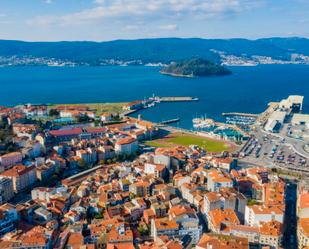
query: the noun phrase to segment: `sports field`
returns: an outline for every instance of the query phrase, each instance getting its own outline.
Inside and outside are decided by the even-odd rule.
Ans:
[[[166,147],[183,146],[196,145],[204,149],[209,152],[221,152],[230,150],[231,148],[230,144],[226,142],[198,136],[193,135],[189,134],[177,133],[172,133],[162,138],[150,141],[148,141],[144,144],[155,147]]]

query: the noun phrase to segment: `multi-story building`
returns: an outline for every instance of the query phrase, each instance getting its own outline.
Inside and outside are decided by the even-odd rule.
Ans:
[[[145,166],[144,172],[147,174],[153,174],[155,177],[160,178],[165,178],[168,173],[166,166],[162,164],[154,164],[146,163]]]
[[[260,232],[258,227],[253,227],[245,225],[233,225],[229,226],[228,234],[237,237],[244,238],[248,239],[249,243],[256,244],[258,244],[260,239]]]
[[[116,154],[121,155],[130,155],[135,153],[138,149],[138,142],[136,139],[129,137],[118,140],[115,144],[115,150]]]
[[[309,218],[309,193],[306,191],[299,193],[297,200],[297,216],[300,218]]]
[[[210,210],[219,209],[231,209],[235,211],[240,219],[243,220],[245,212],[245,209],[247,201],[246,197],[232,188],[221,188],[219,192],[209,192],[204,195],[204,205],[203,212],[206,216]]]
[[[39,187],[32,190],[31,193],[32,200],[36,200],[45,202],[49,202],[51,197],[55,194],[56,194],[56,189],[54,188],[49,188]]]
[[[230,157],[222,158],[218,158],[214,157],[213,159],[212,157],[211,163],[214,167],[219,168],[224,170],[229,171],[235,167],[237,166],[237,161],[234,159]]]
[[[260,233],[260,237],[259,244],[263,246],[269,246],[272,248],[281,248],[281,246],[283,235],[283,224],[275,220],[271,220],[273,221],[265,222],[261,222],[260,229],[259,227]]]
[[[78,157],[88,164],[92,164],[97,162],[97,152],[93,149],[89,148],[85,150],[77,150],[76,152],[76,156]]]
[[[240,249],[249,249],[249,244],[247,239],[231,236],[223,236],[212,234],[204,234],[198,243],[196,247],[196,249],[211,249],[211,248],[215,249],[220,248],[224,248],[229,249],[227,248]]]
[[[172,207],[171,207],[169,211],[169,218],[170,220],[174,220],[180,225],[179,228],[179,236],[191,235],[190,236],[192,240],[191,243],[195,245],[196,244],[197,244],[199,240],[202,233],[202,227],[199,223],[199,219],[194,209],[189,206],[185,205],[177,205]]]
[[[215,209],[210,211],[209,210],[207,217],[208,222],[208,226],[211,231],[216,233],[220,233],[226,228],[232,225],[238,225],[241,223],[240,222],[235,212],[231,209],[222,210],[220,209]]]
[[[272,206],[258,205],[254,205],[252,206],[246,206],[245,215],[245,223],[246,225],[255,226],[260,226],[261,221],[262,222],[269,222],[273,220],[275,220],[281,223],[285,222],[284,221],[284,214],[285,210],[280,207]]]
[[[265,183],[263,186],[263,201],[265,205],[270,206],[284,206],[285,204],[285,183],[282,181],[277,181],[273,182]]]
[[[35,166],[31,166],[27,167],[23,165],[18,165],[8,170],[3,172],[1,175],[12,179],[14,192],[18,193],[26,189],[32,185],[36,180],[36,173]]]
[[[177,237],[179,234],[179,224],[174,220],[170,220],[167,218],[158,218],[156,219],[152,219],[151,226],[151,236],[156,240],[157,237],[163,236],[167,236],[170,238]]]
[[[138,181],[140,182],[136,182],[130,185],[129,188],[130,192],[134,194],[135,196],[140,197],[144,197],[150,193],[150,184],[148,182]]]
[[[3,172],[4,171],[12,167],[13,166],[22,162],[22,153],[20,152],[13,152],[5,154],[1,156],[0,157],[0,168]]]
[[[0,176],[0,205],[1,205],[5,203],[11,199],[14,195],[13,184],[12,179],[8,177]]]
[[[209,191],[219,192],[220,188],[225,187],[229,188],[233,187],[233,183],[232,179],[223,173],[218,170],[214,169],[213,169],[208,173],[207,180],[207,187]]]
[[[297,236],[298,240],[298,248],[301,249],[305,248],[309,246],[309,218],[300,218],[298,222]]]
[[[43,181],[47,180],[48,179],[55,173],[57,168],[56,165],[50,162],[45,164],[37,166],[36,169],[36,176],[38,180]]]
[[[0,237],[1,237],[7,233],[12,231],[16,229],[16,223],[18,218],[16,209],[15,208],[13,205],[7,203],[1,206],[0,207]]]

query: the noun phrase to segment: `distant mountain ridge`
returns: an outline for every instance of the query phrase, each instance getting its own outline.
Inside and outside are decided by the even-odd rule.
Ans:
[[[69,60],[78,63],[86,63],[92,65],[98,65],[104,60],[137,61],[142,64],[151,63],[169,63],[173,61],[185,60],[194,57],[206,58],[217,63],[222,59],[217,51],[237,56],[255,56],[253,55],[268,56],[275,59],[286,60],[290,60],[292,54],[301,54],[305,56],[309,56],[309,38],[295,38],[266,38],[254,40],[242,39],[206,39],[192,38],[188,39],[176,38],[141,39],[137,40],[119,40],[104,42],[75,41],[69,42],[28,42],[9,40],[0,40],[0,56],[4,57],[15,56],[27,56],[53,58],[63,60]]]

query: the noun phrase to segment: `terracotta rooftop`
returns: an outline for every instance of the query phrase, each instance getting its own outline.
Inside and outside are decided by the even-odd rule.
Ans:
[[[78,135],[82,133],[83,132],[81,128],[72,128],[74,129],[64,130],[53,130],[49,132],[51,135],[56,137],[59,136],[67,136]]]
[[[165,230],[175,230],[179,228],[179,226],[176,222],[175,220],[169,220],[166,218],[161,218],[159,219],[155,219],[155,225],[156,229],[160,231]]]
[[[240,223],[240,222],[235,212],[231,209],[222,210],[220,209],[216,209],[209,211],[208,215],[211,222],[216,229],[220,230],[222,226],[222,224],[225,224],[226,226],[231,225],[239,225]]]
[[[23,165],[17,165],[12,168],[1,173],[2,176],[15,177],[26,174],[27,173],[36,168],[34,167],[36,166],[31,166],[27,167]]]
[[[300,219],[299,220],[299,226],[302,230],[304,234],[306,234],[307,237],[309,237],[309,218],[302,218]]]
[[[128,138],[124,138],[117,141],[116,144],[121,145],[129,144],[134,142],[137,140],[131,137],[126,137]]]
[[[274,221],[266,222],[261,222],[260,227],[260,233],[264,235],[273,236],[277,236],[275,237],[282,235],[283,224],[277,221],[273,220]]]
[[[309,193],[302,193],[301,195],[300,193],[299,200],[299,206],[301,209],[305,208],[309,208]]]
[[[240,238],[232,236],[215,235],[207,234],[203,234],[203,235],[197,245],[198,248],[205,249],[210,249],[208,248],[217,249],[248,249],[249,245],[248,240],[244,238]]]

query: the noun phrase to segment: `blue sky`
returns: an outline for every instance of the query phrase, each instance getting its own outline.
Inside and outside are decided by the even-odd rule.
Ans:
[[[162,37],[190,37],[213,38],[233,38],[237,37],[253,39],[264,37],[279,36],[283,37],[296,36],[309,37],[309,0],[0,0],[0,39],[10,39],[36,41],[81,40],[90,40],[101,41],[119,39],[128,39]]]

